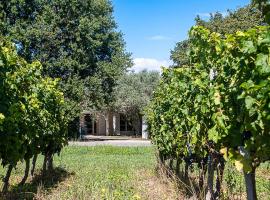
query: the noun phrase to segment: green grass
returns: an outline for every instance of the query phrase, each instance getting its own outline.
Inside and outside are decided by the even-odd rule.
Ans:
[[[155,163],[154,149],[150,147],[112,147],[108,146],[90,147],[79,147],[71,146],[65,148],[59,157],[55,156],[54,165],[65,170],[59,170],[55,173],[58,175],[53,175],[48,179],[56,179],[54,180],[48,180],[41,184],[39,180],[33,184],[29,183],[24,186],[23,191],[31,191],[32,193],[23,193],[20,197],[16,196],[16,198],[26,198],[57,199],[139,199],[140,196],[134,183],[139,171],[143,170],[154,171]],[[17,168],[12,175],[11,182],[11,194],[20,193],[19,189],[16,186],[19,181],[23,173],[23,165],[19,164]],[[37,168],[41,169],[42,158],[40,156],[38,160],[38,164]],[[1,169],[0,174],[4,174],[5,170]]]
[[[132,183],[137,171],[153,169],[155,165],[155,158],[152,148],[145,148],[141,147],[133,148],[107,147],[73,147],[66,149],[58,161],[58,163],[67,169],[67,171],[76,171],[77,175],[72,185],[67,193],[67,195],[62,198],[67,199],[70,195],[75,194],[79,197],[90,196],[93,198],[118,199],[131,199],[137,195]]]
[[[55,156],[54,163],[56,170],[41,179],[40,172],[43,157],[39,155],[36,173],[33,181],[29,178],[23,189],[17,186],[21,179],[24,169],[24,164],[18,164],[17,169],[13,171],[10,183],[11,184],[10,191],[7,198],[12,199],[47,199],[51,200],[86,199],[95,199],[99,200],[104,199],[112,200],[147,199],[176,199],[174,195],[181,195],[179,192],[161,177],[156,176],[156,164],[155,149],[152,147],[113,147],[109,146],[87,147],[82,147],[71,146],[64,148],[60,156]],[[244,199],[245,189],[243,175],[235,170],[232,165],[227,164],[224,176],[223,187],[228,199]],[[258,197],[261,199],[270,200],[270,181],[269,164],[264,164],[258,168],[256,173]],[[6,169],[0,168],[0,176],[4,175]],[[194,172],[190,174],[196,176],[198,171],[194,166]]]
[[[244,193],[245,195],[245,189],[246,191],[245,184],[243,174],[237,171],[233,165],[234,164],[227,163],[226,165],[224,177],[224,181],[226,184],[226,189],[228,196],[232,193],[237,194]],[[257,191],[258,199],[263,200],[270,200],[270,178],[269,167],[269,163],[263,163],[256,171],[256,187]],[[233,195],[236,196],[238,195]]]

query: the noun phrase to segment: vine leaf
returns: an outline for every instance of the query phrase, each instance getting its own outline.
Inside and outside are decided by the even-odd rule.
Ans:
[[[243,52],[248,53],[253,53],[257,51],[257,49],[254,45],[252,41],[245,41],[243,44],[243,49],[242,47]]]
[[[245,99],[245,104],[247,109],[251,109],[253,105],[256,101],[255,99],[250,96],[247,96]]]
[[[270,67],[268,63],[269,63],[268,60],[269,55],[260,53],[260,54],[257,55],[257,60],[256,58],[255,64],[258,68],[258,69],[261,74],[270,73]]]

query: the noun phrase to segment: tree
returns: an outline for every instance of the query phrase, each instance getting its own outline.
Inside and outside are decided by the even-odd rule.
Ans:
[[[249,29],[263,24],[263,19],[261,15],[261,12],[253,6],[250,5],[239,9],[235,11],[228,10],[228,16],[224,16],[220,13],[218,12],[214,14],[209,14],[211,15],[209,21],[202,20],[199,16],[195,19],[196,21],[196,25],[202,26],[208,29],[212,32],[216,32],[219,33],[224,36],[227,34],[232,34],[237,32],[238,31],[245,31]]]
[[[153,93],[157,86],[160,78],[159,72],[155,71],[147,71],[145,70],[138,73],[131,72],[123,75],[118,81],[113,93],[114,97],[114,101],[112,103],[109,107],[109,111],[110,110],[123,113],[128,119],[130,119],[134,127],[138,127],[136,124],[139,120],[145,114],[145,110],[149,103]]]
[[[263,24],[263,20],[261,12],[253,6],[251,5],[241,8],[235,11],[228,10],[228,16],[224,16],[220,13],[211,14],[210,19],[206,21],[197,16],[195,20],[197,25],[203,26],[213,32],[217,32],[224,36],[228,34],[236,33],[238,31],[244,31],[249,29]],[[189,40],[185,40],[177,43],[175,48],[171,52],[171,58],[173,61],[175,66],[180,66],[184,65],[189,64],[189,59],[187,54],[188,54],[190,42]]]
[[[114,97],[115,99],[111,106],[113,110],[114,110],[128,114],[129,112],[133,115],[136,113],[143,114],[146,107],[150,101],[152,94],[158,83],[160,77],[159,72],[155,71],[142,71],[138,73],[131,72],[124,75],[118,80],[117,85],[114,90]]]
[[[264,18],[264,21],[269,24],[270,22],[270,1],[268,0],[252,0],[252,4],[258,7],[258,8],[261,12]]]
[[[47,0],[2,0],[0,4],[1,9],[0,14],[1,19],[0,32],[4,35],[8,35],[16,44],[19,55],[30,62],[34,60],[40,60],[44,68],[43,75],[47,75],[53,78],[61,78],[60,87],[65,96],[66,102],[66,115],[72,120],[77,116],[84,107],[99,107],[110,102],[112,92],[117,80],[126,70],[131,65],[130,56],[125,52],[122,34],[116,30],[117,26],[112,16],[113,12],[112,2],[105,0],[57,0],[53,1]]]
[[[187,57],[188,51],[189,42],[188,40],[185,40],[178,42],[174,48],[175,49],[171,51],[171,54],[170,59],[173,61],[174,65],[179,66],[187,65],[189,64],[189,60],[188,55]]]

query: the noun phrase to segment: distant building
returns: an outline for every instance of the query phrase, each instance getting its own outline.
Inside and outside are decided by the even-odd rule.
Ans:
[[[81,116],[80,119],[80,133],[81,137],[89,135],[102,136],[131,136],[142,137],[142,135],[145,140],[147,136],[148,135],[144,132],[146,131],[145,124],[142,120],[142,116],[137,117],[133,119],[132,119],[121,113],[111,112],[95,112],[95,113],[88,111],[84,111]]]

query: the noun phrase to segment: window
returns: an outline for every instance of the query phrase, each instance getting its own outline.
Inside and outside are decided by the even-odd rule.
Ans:
[[[126,116],[122,114],[120,114],[120,131],[132,131],[134,130],[132,122],[132,120]]]

